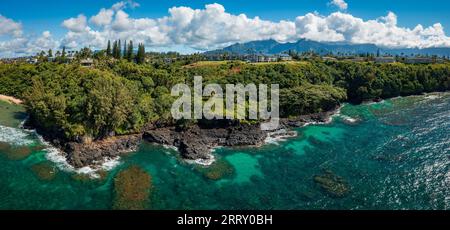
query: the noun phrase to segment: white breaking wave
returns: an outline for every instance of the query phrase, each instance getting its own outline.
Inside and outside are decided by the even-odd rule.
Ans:
[[[102,164],[100,166],[102,170],[109,171],[113,169],[121,163],[120,161],[120,157],[117,157],[113,158],[106,158]]]
[[[209,154],[209,158],[207,159],[194,159],[196,160],[185,159],[184,161],[190,164],[197,164],[205,166],[209,166],[215,162],[215,157],[213,153],[215,150],[216,149],[220,147],[220,146],[216,147],[215,147],[210,150]]]
[[[178,150],[176,146],[163,144],[162,146],[167,149],[174,150],[174,151],[178,151]]]
[[[33,144],[34,142],[30,137],[30,133],[22,129],[8,127],[0,125],[0,142],[6,142],[12,145],[22,146],[27,145]]]
[[[438,94],[429,94],[427,95],[423,98],[430,100],[439,99],[443,97],[442,95]]]
[[[265,140],[263,141],[267,144],[277,144],[278,146],[278,142],[283,141],[284,141],[288,138],[297,136],[297,132],[295,131],[288,131],[285,129],[278,129],[280,130],[275,130],[277,131],[267,133],[267,136]]]
[[[355,118],[354,118],[344,115],[340,115],[340,116],[343,120],[348,122],[351,123],[355,123],[359,120]]]
[[[187,162],[191,164],[193,163],[205,166],[209,166],[213,163],[215,162],[215,156],[212,154],[210,154],[210,158],[208,159],[204,159],[188,160],[184,160]]]
[[[120,157],[110,158],[105,158],[102,163],[97,166],[87,166],[77,169],[68,163],[66,158],[60,150],[56,148],[46,141],[45,141],[41,135],[36,134],[41,143],[45,145],[46,157],[48,160],[54,162],[60,170],[68,172],[72,172],[80,174],[85,174],[92,178],[99,178],[98,171],[102,170],[109,171],[111,170],[120,164]]]
[[[21,122],[18,127],[18,128],[23,129],[24,129],[24,125],[25,123],[29,118],[28,114],[27,117],[23,120]]]

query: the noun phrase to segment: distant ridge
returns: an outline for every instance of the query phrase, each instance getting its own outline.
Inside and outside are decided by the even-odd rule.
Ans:
[[[380,52],[381,55],[387,54],[394,55],[413,55],[417,54],[424,55],[450,56],[450,47],[437,48],[423,48],[425,49],[412,48],[392,49],[380,47],[373,44],[355,44],[340,42],[320,42],[302,39],[292,43],[280,43],[274,40],[269,40],[255,41],[244,43],[237,43],[224,48],[205,52],[204,55],[225,54],[233,54],[237,55],[254,54],[277,54],[292,51],[303,53],[301,52],[313,51],[321,55],[325,55],[331,53],[335,55],[349,55],[364,54],[368,53],[373,54]]]

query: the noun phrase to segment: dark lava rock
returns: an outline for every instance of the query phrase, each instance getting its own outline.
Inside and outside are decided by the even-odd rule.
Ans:
[[[62,130],[48,130],[44,133],[37,123],[26,123],[31,127],[36,127],[37,132],[43,135],[44,139],[65,152],[65,156],[69,164],[77,168],[101,164],[105,158],[114,158],[124,153],[132,151],[137,148],[142,139],[155,143],[175,146],[180,152],[183,158],[195,160],[198,159],[210,159],[210,155],[211,149],[217,146],[257,146],[262,145],[269,132],[260,129],[260,124],[242,124],[236,120],[201,120],[194,124],[187,124],[177,128],[175,123],[155,123],[146,125],[142,133],[133,135],[115,136],[113,132],[108,136],[113,136],[100,140],[92,141],[88,139],[67,140],[63,138]],[[302,126],[306,123],[311,122],[326,122],[335,110],[331,111],[280,119],[280,125],[279,129],[287,129],[294,127]]]
[[[194,159],[192,160],[199,159],[209,159],[209,152],[211,151],[209,147],[201,141],[190,141],[182,140],[178,148],[184,158],[189,159]]]
[[[255,145],[258,145],[264,142],[265,138],[267,137],[267,133],[261,130],[259,126],[260,125],[244,125],[231,129],[231,132],[226,141],[226,145],[231,146]]]
[[[102,140],[94,141],[90,143],[86,143],[70,142],[66,143],[64,149],[68,163],[77,168],[78,168],[90,165],[95,165],[100,163],[106,158],[111,158],[116,157],[123,153],[131,151],[137,148],[142,138],[140,134],[136,134],[134,135],[118,136]]]
[[[323,174],[314,176],[314,182],[317,184],[326,192],[331,196],[340,198],[346,196],[350,191],[350,189],[348,185],[344,180],[343,178],[337,175],[336,175],[330,171],[327,171]]]
[[[377,103],[382,101],[384,99],[380,98],[374,98],[372,101]]]
[[[260,129],[260,125],[248,125],[231,123],[228,125],[222,125],[218,128],[214,128],[203,125],[202,126],[194,125],[188,128],[181,130],[171,127],[155,128],[145,131],[143,137],[146,141],[162,144],[172,145],[177,147],[183,157],[187,159],[209,159],[210,155],[211,149],[217,146],[243,146],[258,145],[262,144],[267,136],[267,132]]]

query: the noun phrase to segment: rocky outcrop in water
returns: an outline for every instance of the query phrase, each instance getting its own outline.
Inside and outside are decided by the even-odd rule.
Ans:
[[[184,158],[193,160],[200,159],[210,159],[210,155],[211,149],[217,146],[259,146],[263,144],[268,135],[274,139],[277,135],[286,136],[295,136],[288,132],[269,132],[260,129],[260,124],[242,124],[238,122],[228,121],[211,121],[205,125],[204,123],[193,125],[183,130],[179,130],[174,127],[151,127],[144,132],[143,138],[148,141],[160,144],[171,145],[176,147]],[[300,127],[310,123],[315,123],[328,122],[331,116],[336,110],[333,111],[304,115],[293,118],[285,118],[280,120],[280,125],[279,129],[288,129],[291,127]]]
[[[313,177],[314,182],[324,190],[325,192],[334,197],[338,197],[338,198],[346,196],[350,191],[350,188],[345,180],[341,177],[337,175],[330,171],[325,171],[325,173],[321,175],[317,175]]]
[[[331,111],[315,113],[306,115],[302,115],[294,117],[280,119],[280,122],[282,126],[287,127],[301,127],[307,124],[316,123],[325,123],[330,121],[330,117],[337,112],[339,107],[337,107]]]
[[[68,163],[77,168],[90,165],[95,165],[103,162],[105,158],[113,158],[118,156],[124,153],[132,151],[136,149],[141,141],[143,135],[139,134],[134,135],[118,136],[102,140],[96,141],[89,143],[70,142],[66,143],[63,147]]]
[[[203,127],[199,125],[194,125],[184,130],[178,130],[174,127],[153,128],[145,131],[143,137],[146,141],[162,144],[171,145],[176,147],[184,158],[193,160],[200,159],[208,159],[211,157],[210,153],[212,148],[219,146],[248,146],[261,145],[267,136],[267,132],[260,129],[259,125],[254,125],[240,124],[238,125],[231,125],[227,127],[212,128],[210,127]]]

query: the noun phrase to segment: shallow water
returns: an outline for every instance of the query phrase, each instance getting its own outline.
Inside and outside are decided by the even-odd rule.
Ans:
[[[138,151],[122,157],[118,165],[106,173],[101,171],[96,179],[64,169],[64,165],[48,161],[48,152],[33,132],[28,132],[17,128],[23,118],[15,113],[19,108],[0,109],[0,209],[111,209],[114,201],[114,180],[116,173],[135,164],[151,175],[152,185],[147,207],[154,209],[450,209],[450,94],[433,95],[397,98],[377,103],[358,105],[345,105],[329,124],[309,126],[297,129],[298,136],[276,144],[269,144],[259,148],[219,148],[215,150],[216,163],[207,168],[182,161],[174,150],[144,142]],[[351,192],[341,198],[332,197],[314,182],[313,176],[322,174],[326,169],[344,178]]]

